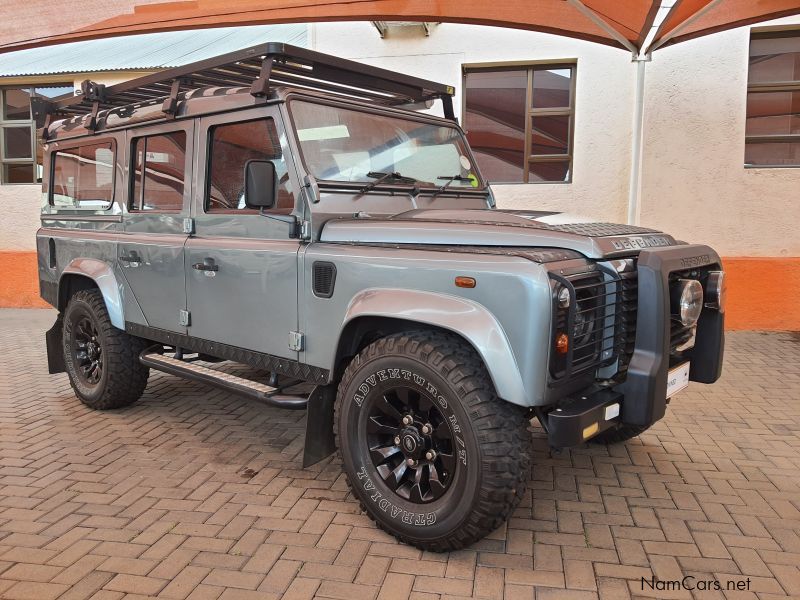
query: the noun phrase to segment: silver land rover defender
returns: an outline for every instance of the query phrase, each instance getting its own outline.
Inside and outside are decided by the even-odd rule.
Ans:
[[[151,368],[209,384],[280,407],[308,409],[304,466],[338,452],[353,494],[378,525],[405,542],[433,551],[457,549],[478,540],[503,523],[523,496],[532,461],[530,419],[537,418],[553,448],[624,441],[641,433],[664,416],[669,399],[691,381],[711,383],[719,378],[723,351],[724,278],[719,255],[709,247],[684,243],[652,229],[607,223],[565,222],[555,213],[499,210],[453,115],[451,87],[281,44],[267,44],[108,87],[86,81],[80,95],[54,99],[34,98],[31,106],[44,138],[44,204],[37,239],[41,296],[60,312],[46,338],[50,373],[66,372],[78,398],[92,409],[119,409],[143,395]],[[213,364],[224,360],[252,366],[259,380],[238,377]],[[444,119],[423,112],[437,100],[442,102]]]

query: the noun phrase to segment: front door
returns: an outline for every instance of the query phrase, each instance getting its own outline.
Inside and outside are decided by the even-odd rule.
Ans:
[[[294,211],[297,192],[297,175],[289,159],[279,113],[275,107],[260,107],[237,113],[235,122],[230,114],[206,117],[199,121],[196,143],[206,145],[197,155],[197,192],[193,203],[195,234],[187,240],[185,260],[188,301],[191,323],[188,330],[193,337],[295,360],[299,354],[288,346],[290,332],[296,331],[298,322],[297,295],[299,241],[290,238],[288,225],[247,208],[244,201],[244,176],[246,163],[251,160],[269,160],[274,163],[279,180],[277,205],[266,213],[289,215]]]
[[[129,130],[126,137],[128,152],[129,186],[126,192],[127,205],[124,220],[125,240],[118,244],[117,260],[129,291],[141,309],[145,322],[140,324],[175,332],[186,333],[186,328],[181,321],[181,312],[186,310],[186,294],[184,264],[184,245],[188,236],[184,231],[184,220],[189,218],[192,193],[192,149],[194,133],[194,122],[174,122],[166,129],[163,123],[157,127]]]

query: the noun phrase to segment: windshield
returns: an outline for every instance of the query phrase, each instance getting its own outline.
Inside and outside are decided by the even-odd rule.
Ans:
[[[290,105],[305,166],[319,180],[369,183],[387,175],[386,183],[402,183],[410,186],[414,181],[423,186],[458,188],[477,188],[483,185],[477,171],[472,165],[464,138],[457,128],[390,116],[295,100]]]

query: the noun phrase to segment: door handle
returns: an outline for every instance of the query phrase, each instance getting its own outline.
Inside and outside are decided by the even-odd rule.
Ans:
[[[200,271],[211,272],[215,272],[219,270],[219,267],[215,263],[215,261],[211,258],[205,258],[203,263],[194,263],[192,266],[193,269]]]
[[[125,263],[129,263],[131,267],[138,267],[141,262],[141,258],[139,254],[135,251],[131,251],[128,255],[123,255],[119,256],[119,261]]]

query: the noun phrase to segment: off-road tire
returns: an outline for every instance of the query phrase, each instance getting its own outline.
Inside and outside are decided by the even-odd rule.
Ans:
[[[345,370],[338,389],[334,415],[334,428],[338,450],[350,489],[365,511],[378,526],[403,542],[425,550],[440,552],[460,549],[486,536],[506,521],[523,496],[529,475],[531,455],[531,436],[523,409],[498,398],[485,366],[473,349],[454,335],[428,331],[415,331],[392,335],[375,341],[354,357]],[[435,385],[439,396],[446,398],[447,408],[442,410],[442,416],[449,420],[456,419],[462,433],[466,464],[458,461],[453,481],[441,497],[429,503],[414,504],[404,500],[382,480],[370,457],[366,429],[360,435],[358,424],[367,418],[366,408],[373,397],[386,398],[380,384],[372,388],[360,405],[356,397],[369,381],[381,382],[386,375],[404,377],[408,371],[423,378],[426,383]]]
[[[638,436],[651,426],[644,426],[625,424],[617,427],[608,429],[600,433],[596,436],[588,440],[593,443],[609,445],[624,442]]]
[[[146,386],[150,370],[139,362],[139,354],[149,345],[146,341],[128,334],[112,325],[100,290],[80,290],[71,297],[64,313],[63,346],[65,367],[75,394],[85,405],[93,409],[102,410],[121,408],[130,405],[140,398]],[[73,346],[74,336],[78,335],[76,329],[79,322],[87,317],[96,331],[103,361],[102,373],[96,383],[89,383],[78,372],[78,361]]]

